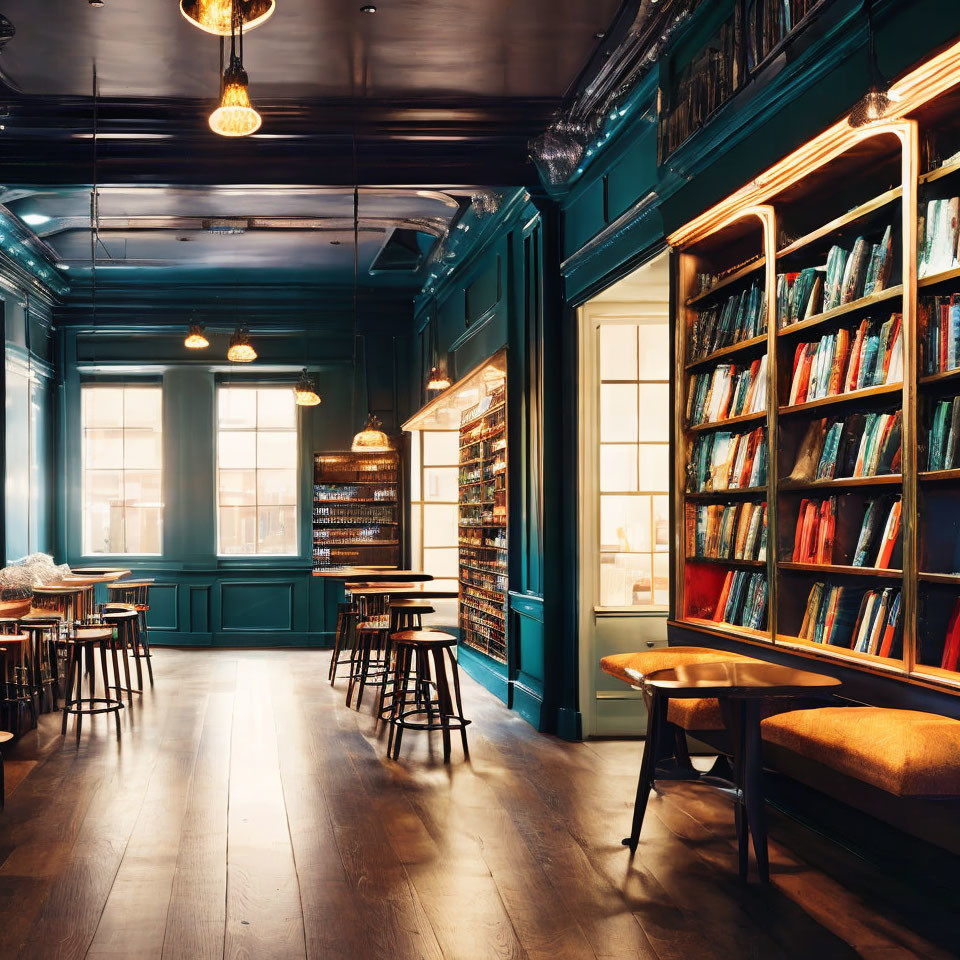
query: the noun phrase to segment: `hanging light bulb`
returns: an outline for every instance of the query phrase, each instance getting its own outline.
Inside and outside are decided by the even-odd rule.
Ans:
[[[184,341],[184,346],[191,349],[202,349],[209,346],[209,341],[205,335],[203,326],[194,324],[189,327],[188,334]]]
[[[381,421],[371,412],[363,429],[353,437],[351,450],[356,453],[380,453],[389,452],[392,448],[388,436],[380,429]]]
[[[868,34],[868,54],[871,82],[867,91],[853,108],[848,117],[848,124],[855,128],[864,126],[883,118],[891,107],[891,99],[888,93],[889,85],[880,73],[875,48],[875,34],[873,20],[873,0],[864,0]]]
[[[258,356],[250,340],[248,328],[243,324],[236,328],[229,345],[227,357],[230,361],[243,363],[255,360]]]
[[[440,372],[438,367],[434,366],[431,370],[429,378],[426,387],[427,390],[433,392],[439,392],[447,389],[451,386],[451,382],[447,375]]]
[[[231,26],[232,0],[180,0],[179,6],[182,14],[191,24],[208,33],[221,36],[231,36]],[[244,30],[248,32],[268,20],[275,10],[275,0],[238,0],[238,7]]]
[[[315,406],[321,404],[321,398],[317,392],[314,380],[309,376],[306,368],[304,368],[301,375],[300,379],[294,387],[296,405],[301,406]]]
[[[249,136],[258,130],[263,122],[261,116],[252,106],[248,92],[248,77],[238,57],[231,57],[231,61],[224,73],[223,88],[219,107],[209,116],[209,125],[213,132],[226,137],[236,137]]]

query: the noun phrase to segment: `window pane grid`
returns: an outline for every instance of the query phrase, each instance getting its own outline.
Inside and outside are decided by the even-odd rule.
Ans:
[[[295,555],[297,551],[298,485],[298,439],[296,413],[292,392],[288,387],[239,387],[231,385],[218,387],[218,467],[217,472],[218,554],[223,555]]]
[[[84,384],[81,389],[82,459],[83,466],[82,525],[83,551],[85,555],[109,554],[160,555],[162,550],[162,388],[158,385],[116,385]]]

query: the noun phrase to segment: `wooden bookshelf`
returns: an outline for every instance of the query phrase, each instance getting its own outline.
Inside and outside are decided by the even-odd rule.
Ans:
[[[505,384],[462,414],[459,439],[459,568],[460,602],[459,621],[461,642],[502,663],[506,663],[507,531],[507,466]],[[468,542],[464,534],[479,533],[479,542]]]
[[[742,354],[754,352],[763,353],[767,342],[767,336],[765,334],[760,336],[747,339],[715,351],[700,359],[689,362],[684,368],[689,372],[708,367],[722,359],[730,359]]]
[[[779,332],[781,337],[791,337],[799,333],[812,331],[829,325],[835,321],[873,308],[887,301],[902,299],[904,292],[902,284],[897,285],[813,316],[808,319],[781,327]]]
[[[726,290],[738,281],[765,267],[765,258],[762,257],[728,273],[710,287],[687,299],[687,306],[692,306],[706,302],[719,293]]]
[[[872,577],[885,579],[900,580],[903,576],[902,570],[832,564],[798,563],[787,561],[782,561],[778,563],[779,570],[812,573],[825,576],[835,575],[846,576]]]

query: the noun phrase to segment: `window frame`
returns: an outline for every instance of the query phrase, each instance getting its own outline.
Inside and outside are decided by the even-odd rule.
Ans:
[[[224,553],[221,549],[220,456],[220,432],[248,433],[259,434],[261,430],[259,425],[253,428],[228,428],[224,431],[220,424],[220,389],[269,390],[288,390],[293,396],[293,384],[285,380],[252,380],[236,378],[231,376],[219,376],[214,379],[213,428],[213,485],[214,537],[213,554],[218,564],[229,564],[234,561],[243,564],[259,560],[295,560],[300,558],[303,546],[302,525],[303,494],[302,485],[303,462],[301,420],[298,407],[294,406],[294,422],[293,427],[296,462],[293,466],[295,495],[294,516],[295,539],[292,551],[283,553],[263,552]],[[255,476],[255,498],[254,509],[258,510],[260,506],[258,498],[259,486]],[[289,432],[278,428],[268,429],[262,432]],[[253,469],[256,475],[261,468],[255,465]]]
[[[79,495],[80,553],[82,557],[97,560],[105,558],[148,559],[163,558],[165,554],[166,500],[167,500],[164,413],[165,391],[162,377],[152,374],[141,376],[113,376],[81,377],[79,381],[79,421],[81,478]],[[90,551],[87,539],[86,481],[88,469],[86,465],[86,426],[84,417],[85,393],[88,389],[102,388],[141,389],[147,387],[157,388],[160,395],[160,509],[159,552],[153,553],[125,551]],[[124,466],[119,469],[125,474],[128,469]],[[124,501],[124,525],[126,506]],[[124,539],[126,539],[126,531],[124,526]]]

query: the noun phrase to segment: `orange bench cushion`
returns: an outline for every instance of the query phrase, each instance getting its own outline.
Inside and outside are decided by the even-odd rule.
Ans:
[[[764,740],[830,767],[845,775],[868,783],[897,796],[931,797],[960,796],[960,720],[918,711],[873,707],[825,707],[786,712],[765,719],[761,726]]]
[[[628,669],[636,671],[642,675],[691,663],[744,661],[755,659],[746,656],[709,648],[686,646],[656,648],[639,652],[611,655],[601,659],[601,670],[633,686],[637,680],[626,673]],[[723,730],[724,726],[718,701],[714,698],[672,699],[668,708],[668,720],[686,730]]]

